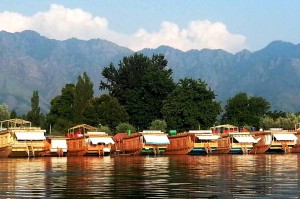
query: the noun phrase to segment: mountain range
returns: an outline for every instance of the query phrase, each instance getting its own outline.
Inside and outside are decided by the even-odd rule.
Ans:
[[[134,51],[103,39],[81,40],[74,38],[62,41],[46,38],[33,31],[27,31],[12,33],[0,31],[0,102],[8,105],[10,110],[14,109],[19,114],[26,113],[30,108],[32,94],[36,89],[39,93],[41,110],[45,113],[49,111],[51,99],[60,94],[62,88],[68,83],[76,83],[79,75],[86,72],[94,84],[95,95],[101,94],[98,88],[102,77],[101,72],[103,68],[111,63],[118,64],[126,56],[132,55]],[[272,110],[291,112],[300,112],[300,45],[282,41],[273,41],[263,49],[253,52],[246,50],[234,54],[221,50],[212,50],[208,49],[183,51],[167,46],[161,46],[155,49],[144,49],[137,52],[150,56],[161,53],[168,61],[168,68],[172,68],[174,81],[187,77],[204,80],[217,96],[217,100],[224,105],[229,98],[240,92],[245,92],[250,96],[260,96],[270,102]]]

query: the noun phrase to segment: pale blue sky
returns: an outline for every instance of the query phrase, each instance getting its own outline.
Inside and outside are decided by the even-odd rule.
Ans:
[[[163,44],[172,46],[182,50],[208,48],[222,48],[234,53],[246,47],[252,51],[259,50],[274,40],[284,40],[296,44],[300,43],[300,1],[292,0],[253,0],[249,1],[235,0],[208,0],[204,1],[196,0],[143,0],[68,0],[0,0],[0,29],[11,32],[20,31],[27,28],[33,29],[43,35],[57,39],[66,39],[70,37],[77,37],[84,39],[95,37],[112,41],[120,45],[135,49],[147,47],[156,47]],[[49,22],[43,24],[43,21],[56,20],[48,14],[53,4],[59,5],[51,13],[56,16],[61,16],[53,13],[62,12],[66,10],[73,11],[78,7],[86,14],[91,14],[93,25],[88,27],[73,22],[68,25],[55,26]],[[60,21],[67,20],[64,24],[68,24],[69,17],[77,21],[76,13],[62,16]],[[19,17],[12,17],[6,13],[19,13]],[[103,19],[107,23],[97,23],[96,17]],[[83,22],[88,18],[82,17],[81,23],[88,24]],[[87,30],[79,32],[80,26]],[[39,17],[38,12],[44,13],[43,17]],[[92,27],[95,27],[95,31],[92,35]],[[69,32],[77,33],[73,35]]]

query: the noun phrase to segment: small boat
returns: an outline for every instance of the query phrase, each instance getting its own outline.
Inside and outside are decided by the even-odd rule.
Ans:
[[[46,139],[45,134],[46,130],[44,130],[39,127],[32,127],[30,122],[25,120],[19,119],[10,119],[8,120],[4,120],[0,122],[1,128],[0,137],[2,145],[1,148],[1,157],[32,157],[41,156],[45,151],[45,141]]]

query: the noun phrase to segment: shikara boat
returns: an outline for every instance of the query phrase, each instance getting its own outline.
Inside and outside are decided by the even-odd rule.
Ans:
[[[0,136],[1,142],[1,157],[30,157],[41,156],[45,151],[45,131],[39,127],[32,127],[30,122],[25,120],[19,119],[11,119],[5,120],[0,122],[1,128]]]

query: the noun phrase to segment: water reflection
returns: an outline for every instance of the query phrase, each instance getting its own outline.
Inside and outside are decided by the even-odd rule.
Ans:
[[[258,155],[226,155],[204,156],[127,156],[105,157],[64,157],[21,159],[0,159],[0,196],[7,198],[105,198],[129,198],[133,197],[150,198],[267,198],[297,198],[300,194],[300,154],[262,154]]]

